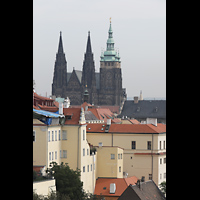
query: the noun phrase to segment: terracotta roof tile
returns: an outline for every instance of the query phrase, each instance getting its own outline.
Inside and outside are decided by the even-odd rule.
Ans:
[[[70,124],[68,125],[72,124],[71,125],[79,124],[80,115],[81,111],[81,108],[63,108],[63,113],[66,117],[67,114],[69,116],[70,115],[72,116],[71,119],[66,119],[65,124]]]
[[[138,179],[136,178],[138,177],[132,176],[134,177],[126,178],[98,178],[96,181],[95,189],[94,194],[98,195],[109,196],[120,196],[125,190],[128,186],[128,184],[130,184],[135,185]],[[111,183],[115,183],[116,185],[116,189],[115,194],[110,194],[110,185]]]
[[[164,124],[159,123],[158,122],[157,127],[151,124],[111,124],[110,128],[109,129],[109,133],[165,133],[166,131],[166,125]],[[101,130],[103,124],[88,124],[87,127],[87,132],[105,132],[105,126],[103,130]]]

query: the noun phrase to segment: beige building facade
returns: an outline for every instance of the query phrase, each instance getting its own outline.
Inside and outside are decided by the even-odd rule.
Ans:
[[[56,162],[59,164],[64,163],[68,163],[69,167],[74,170],[79,169],[81,170],[81,181],[83,181],[83,189],[87,192],[93,193],[94,191],[96,179],[96,154],[90,152],[90,147],[87,141],[86,128],[86,122],[84,116],[84,112],[82,109],[82,112],[78,112],[78,121],[72,120],[67,120],[67,123],[63,125],[47,125],[37,119],[33,119],[33,166],[44,166],[45,169],[50,168],[50,162]],[[76,114],[76,110],[71,110],[72,115]]]
[[[117,146],[123,148],[123,170],[124,174],[128,174],[128,177],[133,176],[140,178],[144,177],[146,180],[153,179],[158,186],[161,182],[166,181],[166,125],[162,124],[155,126],[151,124],[112,124],[106,132],[106,126],[103,127],[103,125],[88,124],[87,129],[87,135],[88,141],[94,145],[99,145],[99,143],[105,146]]]
[[[96,177],[99,178],[123,178],[123,149],[119,147],[115,146],[114,147],[108,146],[100,146],[102,145],[95,147],[97,150],[97,155],[98,153],[97,160],[97,173]]]

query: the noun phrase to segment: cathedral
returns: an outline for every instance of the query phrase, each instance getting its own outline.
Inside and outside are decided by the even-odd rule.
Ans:
[[[54,67],[54,73],[52,87],[52,95],[57,97],[59,96],[64,98],[69,97],[71,105],[81,105],[84,101],[84,96],[88,95],[87,99],[88,103],[96,105],[104,105],[121,106],[126,98],[126,89],[122,87],[122,81],[121,62],[119,54],[114,48],[114,43],[112,27],[110,21],[110,25],[108,33],[107,46],[106,51],[102,52],[100,58],[100,72],[95,72],[95,67],[91,43],[90,32],[88,32],[86,51],[83,62],[82,71],[77,70],[73,69],[72,73],[67,72],[67,62],[63,48],[61,31],[59,40],[58,51],[56,55],[56,59]]]

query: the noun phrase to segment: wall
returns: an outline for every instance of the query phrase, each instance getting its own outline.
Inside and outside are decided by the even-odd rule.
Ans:
[[[104,147],[96,147],[98,154],[97,161],[98,159],[97,172],[97,178],[100,177],[119,178],[123,178],[123,149],[116,147],[108,147],[102,146]],[[113,154],[115,155],[115,159],[111,159],[111,154]],[[121,167],[121,172],[119,172],[119,167]],[[118,158],[118,154],[120,154],[120,158]],[[121,157],[121,153],[122,155],[122,160]]]
[[[59,129],[61,133],[62,136],[61,126],[59,125],[57,126],[48,126],[48,132],[51,131],[50,132],[50,143],[48,140],[48,133],[47,134],[47,141],[48,145],[47,154],[48,163],[47,167],[49,168],[51,162],[55,162],[59,164],[61,163],[60,155],[61,145],[61,140],[59,140]],[[51,160],[49,158],[49,154],[51,151]],[[54,141],[52,141],[52,130],[53,132],[53,137]],[[57,141],[56,139],[56,135],[55,133],[57,130]],[[57,159],[56,156],[56,151],[57,153]],[[52,152],[53,154],[53,160],[52,157]],[[61,138],[62,140],[62,137]]]
[[[33,143],[33,165],[47,165],[47,158],[46,160],[47,152],[47,143],[46,139],[47,135],[47,126],[37,126],[33,124],[33,129],[35,132],[35,141]]]
[[[48,180],[37,182],[33,182],[33,191],[39,195],[48,196],[46,195],[50,194],[51,191],[56,192],[55,179],[51,179],[53,180]]]
[[[96,155],[90,155],[90,147],[87,141],[86,129],[86,125],[80,125],[82,126],[76,125],[72,125],[74,126],[66,125],[68,126],[63,126],[62,129],[63,130],[67,131],[67,140],[62,140],[61,147],[62,145],[62,150],[66,150],[67,152],[67,158],[62,158],[61,161],[65,163],[68,163],[70,168],[74,170],[78,169],[77,168],[81,170],[81,181],[83,181],[83,189],[87,192],[93,193],[95,185],[96,175],[95,176],[96,172],[94,169],[96,169]],[[83,149],[85,149],[85,155],[83,155]],[[85,172],[83,172],[83,167],[85,167]],[[89,172],[88,169],[88,164],[89,166]]]
[[[133,176],[137,176],[135,177],[141,178],[141,176],[145,176],[145,180],[149,180],[149,176],[152,172],[152,157],[151,153],[154,153],[153,158],[153,178],[154,182],[158,185],[158,184],[163,181],[167,179],[165,178],[160,179],[160,173],[162,173],[162,178],[166,172],[166,164],[159,164],[162,157],[162,163],[164,163],[165,154],[166,150],[166,134],[153,134],[153,138],[151,134],[127,134],[123,133],[119,134],[113,133],[87,133],[88,142],[94,145],[99,145],[99,142],[103,142],[103,146],[118,146],[124,149],[123,154],[123,171],[128,173],[128,177]],[[147,150],[147,141],[152,141],[153,150]],[[132,149],[131,141],[136,141],[136,149]],[[163,141],[165,141],[165,149],[160,149],[160,140],[163,147]],[[161,154],[164,153],[164,155]]]

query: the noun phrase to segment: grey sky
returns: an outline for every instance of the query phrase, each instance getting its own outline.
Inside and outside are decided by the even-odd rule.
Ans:
[[[63,45],[67,63],[67,71],[72,72],[73,67],[78,70],[82,70],[84,55],[86,50],[86,46],[88,31],[90,31],[92,49],[94,56],[96,71],[99,73],[101,49],[106,49],[106,42],[108,37],[109,19],[111,16],[112,20],[113,37],[115,42],[115,48],[120,51],[123,85],[127,90],[128,97],[132,97],[139,94],[141,89],[143,92],[143,97],[166,97],[166,0],[33,0],[33,78],[36,83],[36,93],[43,95],[50,95],[54,68],[55,59],[58,48],[59,36],[61,30],[62,32]]]

